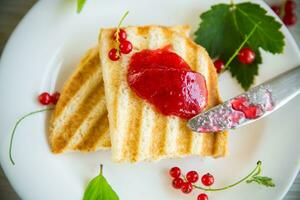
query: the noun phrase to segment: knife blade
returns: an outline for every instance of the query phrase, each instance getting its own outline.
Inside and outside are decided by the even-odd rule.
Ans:
[[[188,121],[187,126],[193,131],[206,133],[222,131],[230,129],[234,129],[253,122],[266,116],[273,112],[284,105],[300,93],[300,65],[271,79],[253,88],[248,91],[230,99],[221,104],[195,116]]]

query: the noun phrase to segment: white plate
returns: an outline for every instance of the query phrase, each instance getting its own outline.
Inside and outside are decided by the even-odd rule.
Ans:
[[[167,174],[168,169],[176,164],[185,170],[196,169],[202,173],[209,172],[215,175],[216,181],[215,187],[229,184],[246,175],[255,165],[257,160],[263,160],[263,174],[273,177],[277,185],[275,188],[267,188],[252,184],[244,184],[227,191],[209,194],[211,200],[216,199],[257,199],[279,199],[284,196],[292,182],[300,166],[300,136],[299,131],[300,97],[296,98],[280,110],[261,121],[231,132],[229,145],[230,155],[223,159],[201,159],[196,157],[173,160],[164,160],[157,163],[123,164],[115,164],[110,161],[110,151],[101,151],[89,154],[73,153],[58,155],[50,153],[46,137],[47,119],[47,114],[39,114],[25,120],[18,129],[14,143],[14,154],[16,165],[12,167],[8,157],[8,147],[11,130],[18,117],[25,113],[41,108],[36,101],[36,96],[41,92],[59,90],[85,51],[96,44],[99,27],[115,26],[121,16],[126,10],[130,10],[130,14],[125,21],[125,25],[163,24],[162,25],[191,24],[195,30],[199,22],[199,14],[206,10],[212,5],[221,1],[207,1],[155,0],[89,1],[80,15],[76,14],[74,1],[51,0],[38,2],[22,21],[11,37],[2,56],[0,70],[0,91],[1,97],[0,112],[0,139],[1,164],[9,180],[22,199],[39,200],[70,200],[81,199],[83,191],[89,180],[97,174],[99,163],[103,163],[105,175],[122,200],[184,199],[188,200],[196,199],[198,190],[187,196],[171,188],[170,179]],[[274,76],[300,63],[300,54],[294,41],[286,28],[281,28],[286,38],[286,45],[284,54],[274,56],[263,52],[264,63],[260,68],[260,75],[257,79],[257,84]],[[220,86],[222,95],[225,99],[242,92],[239,87],[229,74],[223,74],[220,79]],[[265,4],[259,1],[267,9]]]

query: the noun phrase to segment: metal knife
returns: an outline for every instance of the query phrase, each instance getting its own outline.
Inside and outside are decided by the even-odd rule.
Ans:
[[[230,129],[234,129],[262,118],[273,112],[288,102],[300,93],[300,65],[294,68],[253,88],[248,91],[228,100],[223,103],[204,112],[203,112],[189,120],[187,125],[192,130],[198,132],[216,132]]]

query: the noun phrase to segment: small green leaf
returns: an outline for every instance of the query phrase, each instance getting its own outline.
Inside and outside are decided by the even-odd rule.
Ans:
[[[77,13],[80,13],[84,6],[86,2],[86,0],[77,0]]]
[[[246,183],[250,183],[254,182],[259,184],[262,185],[269,187],[275,187],[275,183],[273,182],[272,178],[263,176],[255,176],[251,177],[248,181],[247,179]]]
[[[102,174],[102,165],[101,167],[100,174],[96,177],[90,181],[85,191],[84,195],[83,200],[119,200],[119,198],[115,191],[114,191],[105,178]]]

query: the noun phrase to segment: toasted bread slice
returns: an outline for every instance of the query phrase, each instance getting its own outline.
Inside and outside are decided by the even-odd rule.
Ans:
[[[60,153],[69,150],[92,151],[101,148],[106,148],[110,147],[109,126],[108,127],[107,111],[105,103],[102,74],[99,62],[99,54],[97,48],[90,49],[81,61],[76,70],[65,84],[58,102],[52,115],[49,134],[49,140],[51,148],[54,153]]]
[[[104,87],[110,127],[110,132],[112,143],[112,157],[115,162],[123,162],[152,161],[167,157],[180,157],[190,155],[211,156],[215,157],[224,156],[227,151],[227,132],[201,134],[191,132],[186,126],[186,121],[174,116],[165,116],[157,112],[155,108],[144,100],[138,97],[128,86],[126,77],[129,60],[132,54],[143,49],[156,49],[164,47],[171,44],[173,51],[182,57],[190,66],[193,70],[201,73],[206,79],[208,91],[208,104],[207,108],[213,107],[221,102],[218,90],[217,75],[215,69],[211,60],[204,48],[196,44],[190,39],[173,31],[168,28],[159,26],[147,26],[143,27],[129,27],[125,28],[129,40],[133,44],[134,50],[128,55],[122,55],[119,61],[111,61],[107,55],[109,50],[113,48],[114,44],[110,37],[116,29],[102,29],[99,38],[99,44],[100,62],[103,71]]]
[[[87,152],[110,148],[111,142],[109,132],[109,127],[105,102],[102,73],[99,57],[98,47],[90,49],[83,58],[75,71],[65,84],[61,93],[60,99],[57,104],[51,119],[49,135],[49,140],[51,148],[54,153],[61,153],[65,151],[82,151]],[[186,25],[182,25],[169,28],[181,34],[188,36],[190,32],[190,27]]]

